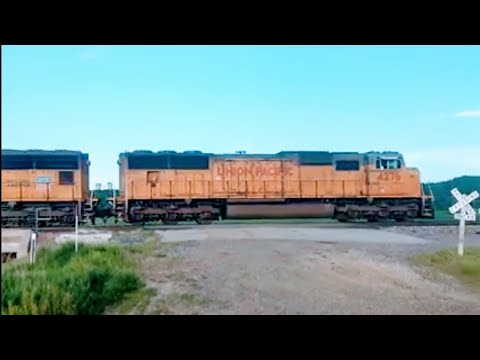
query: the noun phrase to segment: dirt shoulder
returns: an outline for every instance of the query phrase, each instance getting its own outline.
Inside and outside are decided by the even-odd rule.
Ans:
[[[354,229],[310,232],[300,228],[291,229],[289,233],[281,230],[284,235],[298,234],[294,240],[266,227],[237,230],[233,228],[185,233],[173,230],[167,235],[161,232],[150,233],[148,237],[155,246],[142,254],[141,266],[147,286],[153,290],[140,301],[143,305],[125,311],[129,313],[156,314],[480,314],[480,294],[451,277],[440,273],[433,269],[414,265],[409,260],[411,255],[423,251],[428,251],[440,246],[451,246],[449,238],[439,239],[439,235],[398,237],[391,231],[359,232]]]

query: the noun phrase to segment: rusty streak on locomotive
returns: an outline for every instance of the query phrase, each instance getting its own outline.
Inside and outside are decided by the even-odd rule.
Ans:
[[[120,195],[110,199],[111,206],[107,212],[96,207],[98,200],[92,197],[89,187],[89,154],[72,151],[2,150],[2,226],[34,226],[35,207],[49,208],[46,213],[51,219],[41,225],[73,225],[76,210],[83,220],[112,216],[134,224],[159,221],[169,224],[192,220],[204,225],[220,219],[283,218],[333,218],[341,221],[364,219],[372,222],[381,219],[394,219],[398,221],[421,218],[434,218],[433,197],[424,193],[418,169],[407,167],[400,152],[371,152],[365,153],[313,151],[285,151],[274,154],[212,154],[193,151],[179,153],[172,151],[135,151],[120,154],[118,162]]]

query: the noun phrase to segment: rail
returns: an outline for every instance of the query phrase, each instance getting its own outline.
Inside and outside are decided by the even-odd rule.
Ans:
[[[437,221],[427,221],[423,220],[398,223],[390,220],[373,223],[369,223],[365,221],[349,221],[341,223],[331,219],[265,219],[259,220],[225,220],[217,223],[209,225],[209,227],[224,227],[239,226],[244,227],[269,225],[282,226],[301,226],[342,228],[347,227],[370,228],[407,227],[458,227],[458,221],[453,220]],[[169,229],[173,228],[178,229],[204,228],[204,225],[199,225],[193,222],[190,223],[186,222],[175,226],[152,223],[143,225],[128,224],[106,225],[98,226],[99,229],[113,231],[117,230],[122,231],[128,229],[138,229],[142,228],[149,229]],[[50,232],[75,231],[70,227],[50,227],[41,229],[40,232]],[[480,226],[480,222],[475,223],[470,223],[466,224],[467,229],[471,227],[475,228]],[[97,226],[85,225],[81,228],[97,228]]]

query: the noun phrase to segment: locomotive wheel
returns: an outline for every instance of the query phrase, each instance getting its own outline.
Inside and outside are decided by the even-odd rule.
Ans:
[[[178,223],[178,219],[176,214],[167,214],[162,218],[162,222],[166,225],[175,225]]]
[[[141,207],[137,206],[139,207],[132,207],[130,210],[129,218],[129,222],[132,224],[143,224],[144,220],[145,221],[144,217],[145,218],[143,214],[136,212],[136,210],[141,210]],[[96,217],[101,217],[105,225],[105,218],[104,214],[102,214],[99,216]]]
[[[348,221],[348,215],[345,213],[337,213],[335,217],[337,221],[342,222],[340,223],[344,223]]]
[[[65,226],[68,226],[75,222],[75,219],[70,216],[66,215],[67,216],[63,216],[61,220],[61,224]]]
[[[133,214],[131,217],[131,223],[134,224],[143,224],[144,222],[144,216],[141,214]],[[102,219],[105,225],[105,220],[102,216]]]
[[[205,225],[211,224],[213,219],[213,214],[209,212],[205,212],[198,214],[195,218],[195,220],[198,224]]]

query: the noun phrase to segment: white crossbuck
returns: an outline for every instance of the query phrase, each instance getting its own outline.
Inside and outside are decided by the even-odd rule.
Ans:
[[[457,188],[456,188],[451,191],[452,195],[457,199],[457,203],[449,208],[449,211],[454,215],[455,219],[459,219],[459,220],[463,218],[467,221],[476,221],[476,214],[474,208],[469,204],[480,196],[477,190],[473,192],[467,196],[460,193]],[[456,213],[459,211],[460,209],[460,213]]]

